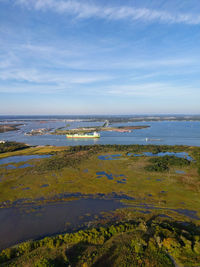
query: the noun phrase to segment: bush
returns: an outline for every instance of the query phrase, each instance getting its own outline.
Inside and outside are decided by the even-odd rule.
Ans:
[[[169,155],[162,157],[152,158],[148,161],[151,163],[153,163],[152,164],[145,167],[146,170],[148,171],[152,171],[161,172],[169,170],[169,167],[172,166],[178,166],[183,167],[181,166],[186,166],[190,165],[190,161],[184,158],[179,158],[175,156],[167,156]]]
[[[35,267],[52,267],[57,266],[51,261],[53,260],[47,259],[43,258],[45,259],[41,259],[36,262],[34,266]]]
[[[23,143],[13,142],[6,142],[4,143],[0,143],[0,153],[10,152],[19,150],[30,147],[28,146],[27,145]]]

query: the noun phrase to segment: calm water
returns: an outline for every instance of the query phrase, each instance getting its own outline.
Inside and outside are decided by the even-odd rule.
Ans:
[[[64,203],[50,204],[43,206],[31,206],[23,208],[8,208],[0,209],[0,250],[7,247],[26,240],[39,238],[45,236],[63,232],[75,227],[79,227],[79,225],[88,222],[97,215],[101,212],[105,212],[115,210],[115,209],[124,207],[124,205],[118,201],[111,200],[95,199],[82,199]]]
[[[114,200],[94,199],[81,199],[63,203],[47,204],[43,206],[26,206],[19,208],[8,208],[0,209],[0,250],[26,240],[42,238],[42,237],[64,232],[80,227],[81,225],[89,223],[93,219],[95,215],[98,215],[102,212],[107,212],[126,207],[124,204]],[[143,203],[129,206],[134,212],[134,208],[140,208],[137,212],[146,213],[150,213],[154,210],[160,210],[162,217],[162,210],[168,211],[172,211],[178,214],[186,216],[187,218],[199,220],[199,218],[196,211],[185,209],[176,209],[160,208]],[[161,193],[168,193],[165,191],[161,191]]]
[[[32,159],[36,159],[47,158],[51,156],[52,155],[24,155],[20,156],[13,156],[0,159],[0,165],[2,164],[15,163],[24,162]]]
[[[69,128],[72,128],[88,126],[99,126],[103,125],[103,122],[75,121],[65,121],[64,119],[47,121],[37,120],[20,120],[16,118],[15,123],[23,123],[24,125],[20,127],[19,131],[8,132],[0,134],[0,140],[9,140],[27,143],[31,145],[47,145],[64,146],[62,145],[71,146],[77,145],[100,144],[156,144],[179,145],[183,145],[200,146],[200,121],[168,121],[148,122],[118,123],[112,124],[112,126],[121,126],[144,125],[149,125],[150,127],[145,129],[135,130],[129,133],[109,132],[101,132],[101,138],[88,140],[89,139],[68,139],[64,136],[49,135],[37,136],[25,136],[24,133],[33,130],[31,129],[48,128],[55,129],[61,127],[66,127],[67,124],[70,124]],[[8,122],[11,122],[7,118],[1,119],[1,123]],[[145,141],[147,137],[149,141]]]

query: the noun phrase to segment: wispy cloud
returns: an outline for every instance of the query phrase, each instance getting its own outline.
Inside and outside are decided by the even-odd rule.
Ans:
[[[4,71],[0,71],[0,80],[5,81],[11,81],[26,82],[38,84],[55,84],[59,85],[80,84],[88,84],[98,82],[106,81],[112,79],[112,76],[98,73],[99,74],[82,73],[84,72],[78,73],[79,72],[74,73],[70,73],[70,72],[67,73],[63,71],[58,73],[56,72],[52,72],[50,71],[48,72],[44,70],[43,71],[34,69],[12,69]]]
[[[66,0],[67,1],[61,0],[15,0],[15,3],[19,4],[28,8],[38,10],[49,10],[60,13],[65,13],[73,16],[76,18],[82,19],[97,18],[109,20],[122,20],[127,19],[135,21],[153,22],[170,23],[181,23],[193,25],[197,25],[200,24],[200,14],[180,13],[171,13],[167,11],[163,10],[157,10],[145,8],[138,8],[131,6],[103,6],[92,3],[88,3],[84,1]]]
[[[148,72],[154,69],[154,73],[161,69],[169,72],[170,69],[182,72],[184,68],[188,68],[190,66],[199,66],[199,60],[197,55],[196,58],[187,56],[177,57],[157,57],[145,57],[145,55],[138,55],[135,53],[131,54],[121,55],[121,49],[116,49],[111,53],[103,48],[99,47],[99,44],[93,45],[80,45],[78,41],[76,44],[68,42],[67,48],[60,43],[54,44],[45,43],[41,44],[36,44],[32,43],[24,44],[23,43],[11,45],[6,43],[0,46],[2,53],[0,53],[0,69],[4,72],[3,77],[19,77],[18,70],[26,73],[29,72],[35,75],[34,70],[38,70],[40,76],[50,73],[50,81],[56,71],[64,72],[65,74],[71,71],[83,72],[82,76],[87,72],[93,74],[99,72],[101,77],[103,73],[108,75],[108,72],[125,71],[133,71],[144,70]]]
[[[24,45],[18,48],[21,55],[25,51],[27,53],[31,53],[32,57],[45,59],[45,61],[49,61],[55,67],[70,68],[74,69],[91,70],[107,70],[130,69],[145,69],[158,68],[177,67],[177,66],[181,67],[193,65],[193,66],[200,61],[196,58],[187,57],[167,58],[164,57],[159,59],[155,58],[145,59],[141,58],[136,55],[130,58],[130,55],[122,56],[121,57],[120,53],[116,56],[110,55],[109,51],[102,53],[102,49],[97,46],[92,49],[90,45],[87,49],[83,45],[81,48],[77,47],[66,49],[62,49],[57,47],[45,46],[41,46],[29,44],[28,45]],[[92,51],[95,50],[95,53]],[[103,53],[103,57],[101,56]]]
[[[174,69],[182,75],[185,67],[188,73],[188,66],[194,65],[195,59],[182,58],[170,59],[170,58],[142,60],[137,59],[133,60],[126,58],[113,58],[112,56],[107,58],[92,57],[87,53],[79,54],[77,57],[70,54],[76,55],[76,50],[60,50],[52,46],[44,45],[27,44],[16,46],[14,50],[4,55],[0,55],[0,79],[1,83],[0,92],[5,92],[9,93],[16,92],[20,92],[63,93],[76,91],[91,94],[117,96],[137,96],[166,95],[166,92],[172,92],[177,91],[175,86],[168,85],[156,81],[168,81],[169,70]],[[27,61],[32,63],[27,65]],[[179,94],[183,91],[178,90]],[[188,87],[188,92],[191,90]],[[41,58],[43,59],[41,64]],[[122,80],[124,83],[122,86]]]
[[[107,89],[104,93],[108,95],[122,96],[126,96],[147,97],[155,97],[153,98],[162,97],[162,98],[169,97],[176,97],[182,95],[182,96],[186,95],[190,95],[191,90],[195,91],[195,88],[187,86],[178,86],[173,84],[167,83],[162,83],[157,82],[153,83],[146,83],[123,85],[112,85],[114,86],[107,87]]]
[[[199,62],[196,59],[192,58],[164,58],[164,57],[161,59],[141,59],[136,56],[137,57],[132,59],[126,58],[124,58],[120,60],[120,58],[114,59],[111,60],[107,66],[107,67],[115,69],[143,69],[162,68],[169,68],[181,66],[182,67],[192,65],[194,65]]]

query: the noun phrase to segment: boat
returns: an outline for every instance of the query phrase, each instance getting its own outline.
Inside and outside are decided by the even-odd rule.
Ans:
[[[100,134],[96,132],[91,132],[93,133],[78,134],[80,133],[70,134],[66,134],[66,137],[69,138],[100,138]]]
[[[145,138],[146,142],[151,141],[161,141],[163,139],[150,138],[146,138],[146,140]]]

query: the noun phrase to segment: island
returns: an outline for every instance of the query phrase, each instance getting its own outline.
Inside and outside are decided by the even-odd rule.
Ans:
[[[20,129],[18,127],[22,125],[23,124],[0,124],[0,133],[2,133],[10,131],[15,131]]]
[[[119,126],[111,127],[104,126],[92,127],[81,127],[73,129],[56,129],[52,134],[60,135],[73,134],[83,134],[93,132],[101,132],[105,131],[118,132],[131,132],[132,130],[136,130],[143,129],[151,127],[146,125],[142,125],[140,126]]]

